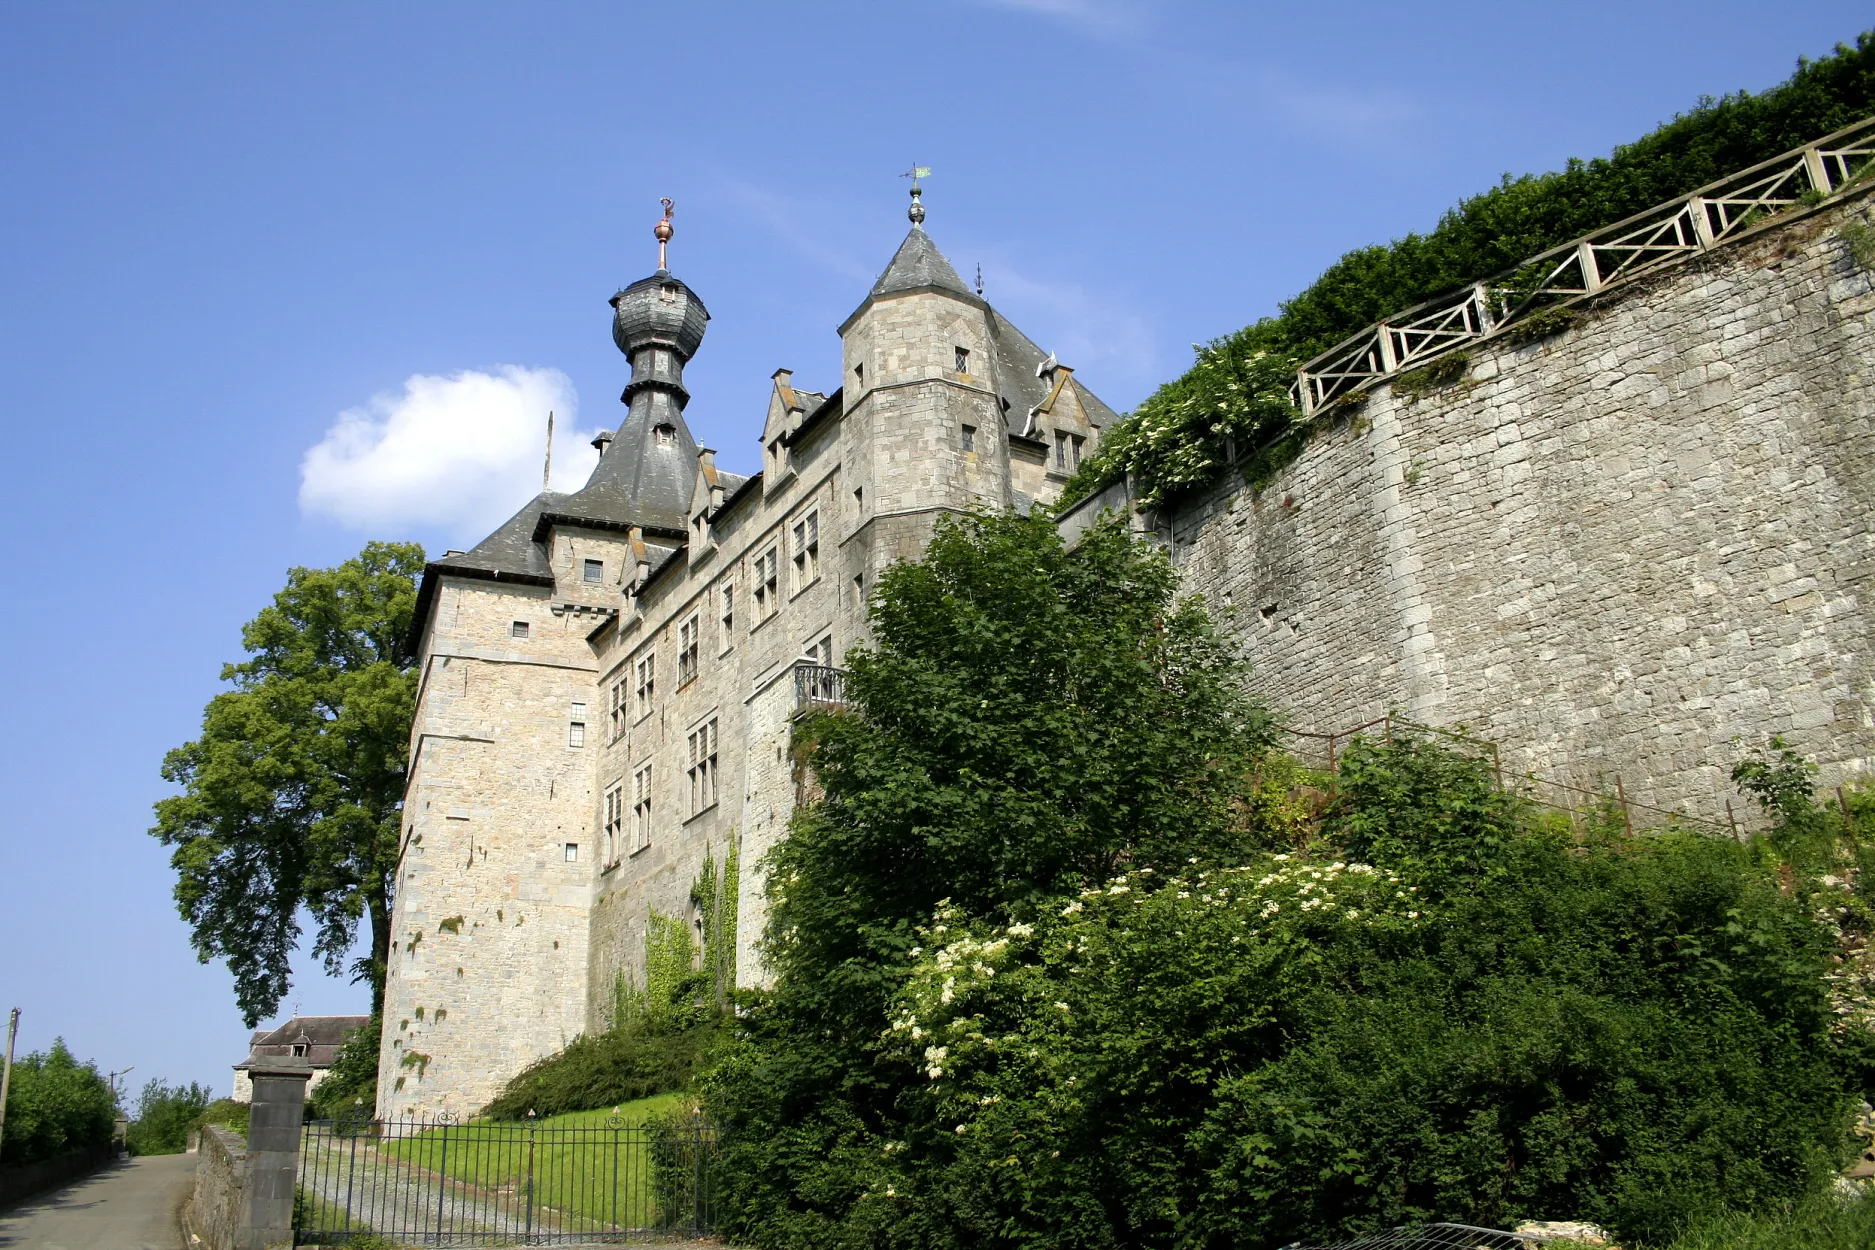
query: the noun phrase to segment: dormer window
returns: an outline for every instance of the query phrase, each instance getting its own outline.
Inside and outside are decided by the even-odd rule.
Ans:
[[[294,1043],[291,1048],[291,1053],[293,1058],[306,1058],[308,1051],[308,1046],[303,1043]]]
[[[675,441],[675,427],[668,424],[660,424],[654,427],[653,432],[656,445],[661,447],[672,445]]]
[[[667,305],[673,305],[677,302],[678,290],[677,285],[671,281],[661,285],[660,292],[660,301]]]

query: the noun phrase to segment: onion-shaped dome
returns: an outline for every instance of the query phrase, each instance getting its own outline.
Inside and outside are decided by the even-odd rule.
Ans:
[[[609,302],[615,310],[613,337],[618,349],[628,356],[646,346],[666,346],[676,353],[680,360],[686,362],[694,355],[704,336],[709,315],[701,300],[686,285],[662,268],[652,275],[637,281],[614,295]]]

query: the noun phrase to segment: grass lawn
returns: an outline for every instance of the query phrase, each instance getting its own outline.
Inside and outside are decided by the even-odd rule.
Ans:
[[[519,1205],[528,1201],[547,1218],[574,1231],[650,1227],[659,1224],[647,1119],[681,1111],[691,1102],[685,1095],[665,1094],[622,1104],[615,1115],[612,1108],[564,1114],[521,1123],[474,1120],[379,1144],[379,1152],[470,1185],[497,1201]],[[687,1218],[688,1211],[671,1213],[674,1218]]]
[[[1875,1196],[1844,1199],[1830,1193],[1813,1198],[1784,1213],[1728,1216],[1698,1222],[1673,1242],[1667,1250],[1867,1250],[1875,1245]]]

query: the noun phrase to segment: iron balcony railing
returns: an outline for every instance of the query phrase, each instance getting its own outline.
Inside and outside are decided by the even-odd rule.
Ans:
[[[795,664],[794,673],[796,711],[800,712],[819,707],[840,707],[845,703],[844,687],[845,671],[831,666],[803,662]]]
[[[1844,191],[1875,167],[1875,118],[1870,118],[1581,238],[1549,250],[1481,282],[1401,312],[1358,333],[1301,366],[1290,396],[1305,415],[1314,416],[1334,401],[1467,342],[1484,338],[1556,305],[1590,295],[1738,239],[1783,211]]]

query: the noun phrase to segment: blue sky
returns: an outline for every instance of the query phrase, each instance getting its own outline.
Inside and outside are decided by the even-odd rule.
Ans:
[[[9,5],[0,10],[0,478],[8,606],[0,620],[0,1006],[24,1007],[22,1050],[60,1035],[103,1067],[224,1087],[246,1041],[224,968],[197,965],[171,901],[167,852],[146,835],[163,751],[191,737],[248,620],[295,566],[337,563],[373,536],[466,547],[538,486],[542,407],[559,410],[562,474],[579,469],[577,432],[615,423],[626,366],[609,341],[607,296],[656,265],[650,233],[663,194],[678,201],[672,267],[706,299],[715,320],[690,373],[692,427],[730,469],[752,470],[769,373],[784,365],[813,389],[837,384],[837,325],[858,302],[905,230],[903,168],[929,164],[928,229],[963,274],[981,265],[987,296],[1121,410],[1187,364],[1191,346],[1265,315],[1345,250],[1428,227],[1461,195],[1635,138],[1703,95],[1770,86],[1868,21],[1853,3],[1285,4],[1046,0],[612,4]],[[364,992],[304,968],[289,1001],[308,1013],[364,1010]]]

